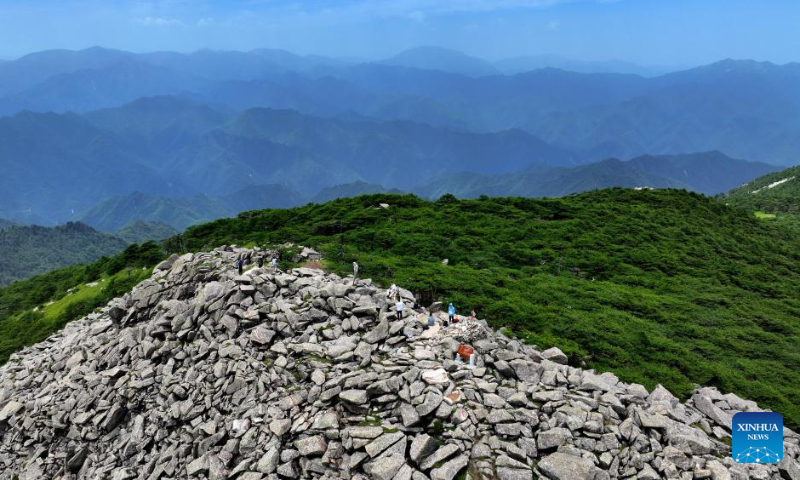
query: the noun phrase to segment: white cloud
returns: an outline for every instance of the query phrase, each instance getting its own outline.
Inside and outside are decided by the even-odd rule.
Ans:
[[[133,22],[139,24],[147,26],[163,27],[178,26],[184,26],[184,23],[181,21],[173,18],[161,17],[155,17],[148,16],[144,17],[137,17],[132,19]]]
[[[199,27],[204,27],[209,26],[215,24],[215,22],[214,18],[210,17],[203,17],[205,18],[200,18],[195,24]]]

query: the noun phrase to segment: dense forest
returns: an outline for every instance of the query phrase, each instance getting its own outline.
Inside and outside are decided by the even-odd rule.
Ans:
[[[165,242],[167,252],[197,251],[225,244],[275,244],[289,241],[314,247],[325,253],[328,268],[346,275],[356,259],[363,274],[385,284],[395,282],[414,291],[422,302],[453,301],[461,312],[477,311],[480,316],[541,347],[560,346],[570,357],[571,363],[614,372],[623,379],[652,387],[659,382],[683,397],[697,384],[718,386],[783,413],[788,425],[800,426],[800,348],[799,336],[800,240],[791,231],[754,218],[752,214],[698,194],[675,190],[638,191],[612,188],[556,199],[486,198],[462,201],[447,195],[432,203],[410,195],[372,195],[283,210],[253,211],[191,228]],[[16,319],[26,315],[41,315],[27,310],[65,293],[61,290],[28,297],[26,289],[45,289],[43,280],[35,278],[0,291],[0,338],[6,339],[7,331],[24,328]],[[152,245],[141,252],[134,251],[84,267],[49,274],[51,279],[72,275],[84,282],[125,272],[125,266],[152,265],[164,254]],[[4,340],[3,356],[19,346],[16,340]],[[18,294],[24,303],[7,308]],[[26,344],[42,336],[21,338]],[[98,291],[96,300],[111,298]]]

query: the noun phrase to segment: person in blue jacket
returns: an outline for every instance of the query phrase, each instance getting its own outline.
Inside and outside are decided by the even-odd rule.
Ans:
[[[448,309],[448,315],[449,319],[448,326],[450,322],[454,322],[456,310],[453,304],[449,302]]]

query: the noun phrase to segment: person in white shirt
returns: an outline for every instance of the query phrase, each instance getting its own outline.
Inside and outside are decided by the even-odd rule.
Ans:
[[[398,319],[402,319],[404,316],[404,302],[400,299],[396,304],[395,306],[397,314]]]
[[[354,286],[358,278],[359,265],[358,264],[356,261],[353,261],[353,265],[354,275],[353,280],[353,284]]]

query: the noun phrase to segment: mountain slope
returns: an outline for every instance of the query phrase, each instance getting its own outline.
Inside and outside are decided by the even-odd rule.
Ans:
[[[500,73],[490,62],[464,54],[458,51],[435,46],[422,46],[403,51],[394,56],[379,62],[383,64],[422,69],[435,70],[474,77],[496,74]]]
[[[116,136],[95,127],[76,115],[24,112],[12,117],[0,118],[0,217],[28,223],[41,223],[51,225],[73,218],[74,213],[84,210],[103,198],[135,191],[166,194],[180,194],[183,190],[178,180],[165,178],[153,168],[147,166],[142,158]]]
[[[158,222],[146,222],[141,220],[137,220],[114,232],[114,236],[123,240],[128,244],[142,244],[148,241],[159,241],[175,235],[178,231],[172,227],[166,224]]]
[[[235,115],[191,100],[171,97],[142,98],[120,108],[100,110],[82,115],[26,112],[0,119],[0,216],[21,222],[51,225],[75,219],[75,215],[112,196],[124,196],[136,191],[155,196],[175,198],[203,194],[226,196],[248,185],[285,185],[307,199],[326,187],[360,181],[407,189],[426,178],[464,169],[489,173],[513,172],[534,163],[571,164],[576,161],[569,151],[552,147],[533,136],[518,130],[479,134],[402,121],[385,122],[357,117],[326,118],[309,116],[286,110],[252,109]],[[180,229],[196,220],[173,222],[157,216],[142,219],[165,221]],[[117,222],[113,231],[136,219],[127,217],[123,223]],[[219,218],[220,211],[209,217],[202,213],[197,220]],[[296,199],[273,206],[297,204]]]
[[[208,105],[188,99],[172,96],[157,96],[155,97],[143,97],[121,107],[98,110],[86,113],[82,117],[98,128],[114,133],[133,149],[142,149],[149,156],[157,158],[183,147],[189,142],[194,141],[202,135],[226,122],[231,116]],[[154,161],[155,166],[162,162]]]
[[[609,157],[628,158],[643,154],[672,154],[696,151],[717,150],[736,157],[790,166],[795,161],[800,127],[800,68],[793,64],[781,66],[748,62],[726,61],[698,69],[672,74],[652,80],[651,86],[658,86],[655,90],[622,102],[553,113],[532,120],[525,128],[549,142],[582,150],[590,157]]]
[[[54,76],[24,91],[0,98],[0,115],[13,114],[23,110],[65,112],[82,112],[122,105],[144,96],[167,95],[193,91],[200,91],[209,85],[208,81],[190,74],[181,74],[167,68],[157,67],[129,58],[102,69],[86,69]]]
[[[47,271],[75,264],[87,263],[105,255],[112,255],[124,250],[127,245],[125,241],[112,235],[99,232],[83,224],[77,223],[68,223],[62,226],[51,228],[36,226],[11,226],[0,231],[0,285],[4,285],[20,279],[29,278]]]
[[[198,195],[190,197],[172,198],[145,194],[138,192],[123,196],[114,196],[77,215],[79,220],[100,230],[111,232],[118,232],[126,226],[140,220],[167,225],[179,232],[191,225],[207,222],[220,218],[231,216],[243,211],[256,209],[293,207],[304,203],[304,198],[298,193],[282,185],[250,185],[230,194],[218,197],[205,195]]]
[[[396,189],[389,189],[377,184],[371,184],[364,182],[357,182],[353,183],[338,185],[324,189],[315,195],[311,200],[312,203],[322,203],[341,198],[349,198],[361,195],[383,193],[397,194],[404,193]]]
[[[435,180],[413,191],[427,198],[436,198],[445,193],[451,193],[463,198],[473,198],[483,195],[497,196],[512,195],[528,197],[561,196],[597,189],[613,187],[644,188],[681,188],[709,195],[717,194],[767,172],[775,171],[779,168],[763,163],[732,159],[719,152],[702,152],[694,154],[680,155],[641,156],[625,162],[614,159],[571,168],[530,169],[507,175],[486,175],[463,173]]]
[[[794,167],[762,176],[730,191],[725,195],[721,196],[722,200],[731,205],[743,208],[751,212],[758,212],[761,217],[783,224],[800,227],[800,167]]]

